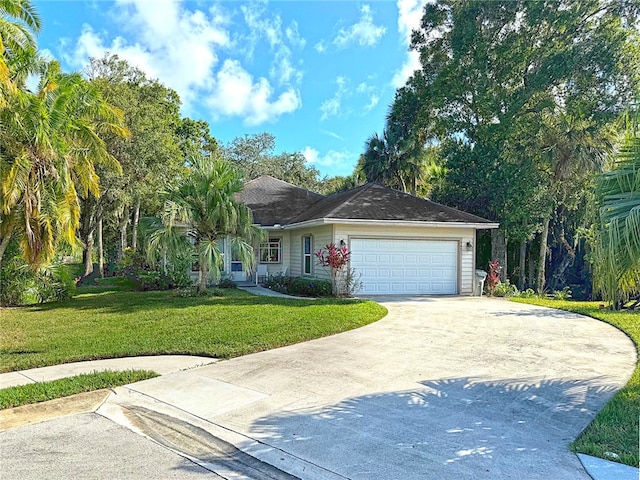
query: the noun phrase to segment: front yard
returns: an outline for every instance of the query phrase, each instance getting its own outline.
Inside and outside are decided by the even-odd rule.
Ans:
[[[0,318],[0,371],[4,372],[84,360],[156,354],[184,354],[228,358],[300,342],[356,328],[378,320],[386,314],[386,309],[375,302],[337,299],[303,300],[254,296],[241,290],[224,290],[224,296],[180,298],[170,291],[154,292],[107,291],[97,290],[80,294],[70,301],[33,307],[3,309]]]
[[[577,452],[611,460],[615,460],[632,466],[637,467],[639,462],[639,427],[640,405],[640,364],[638,364],[626,387],[620,390],[606,406],[598,413],[593,421],[573,443],[572,448]],[[640,345],[640,312],[619,311],[618,312],[600,308],[601,302],[560,301],[535,298],[512,298],[513,301],[561,309],[592,317],[603,321],[615,326],[627,334],[633,341],[638,349]]]

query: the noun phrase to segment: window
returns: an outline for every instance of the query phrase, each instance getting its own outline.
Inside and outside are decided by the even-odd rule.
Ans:
[[[303,274],[307,275],[311,275],[312,271],[312,238],[313,237],[309,236],[302,237],[303,247]]]
[[[259,259],[260,263],[281,263],[281,238],[269,238],[267,242],[261,243],[259,247]]]

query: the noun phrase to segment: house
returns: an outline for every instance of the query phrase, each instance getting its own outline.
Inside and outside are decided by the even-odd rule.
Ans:
[[[473,294],[474,288],[476,230],[498,228],[498,223],[373,183],[325,197],[269,176],[263,176],[247,183],[243,191],[235,198],[252,209],[255,222],[267,230],[269,238],[257,248],[258,261],[266,266],[270,275],[287,270],[288,275],[331,280],[331,272],[316,262],[315,252],[332,242],[338,245],[346,245],[351,254],[350,264],[361,277],[362,288],[359,293],[368,295],[383,294]],[[225,267],[235,280],[246,280],[241,263],[232,259]]]

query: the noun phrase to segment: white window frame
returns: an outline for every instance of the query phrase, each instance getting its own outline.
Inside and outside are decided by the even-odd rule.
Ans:
[[[267,242],[260,243],[258,255],[259,263],[270,264],[278,264],[282,263],[282,238],[276,237],[270,237]],[[275,250],[277,253],[277,259],[275,259],[270,255],[272,250]],[[266,249],[266,260],[262,260],[264,259],[263,253]]]
[[[312,275],[313,269],[313,258],[312,260],[313,252],[313,235],[303,235],[302,238],[302,275]],[[306,239],[309,239],[309,253],[305,252],[306,243]],[[309,259],[308,263],[309,267],[309,271],[306,270],[307,262],[307,258]]]

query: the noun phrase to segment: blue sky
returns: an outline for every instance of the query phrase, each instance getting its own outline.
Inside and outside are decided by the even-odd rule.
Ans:
[[[209,121],[212,135],[224,144],[242,135],[268,131],[276,136],[276,151],[302,152],[308,161],[326,175],[347,175],[351,173],[369,135],[382,130],[385,116],[397,87],[402,85],[417,65],[416,55],[408,52],[409,32],[418,25],[424,0],[370,1],[273,1],[269,2],[152,0],[80,1],[38,0],[34,2],[42,18],[43,28],[38,40],[39,47],[61,62],[65,71],[82,70],[90,57],[100,57],[107,51],[115,53],[179,93],[183,103],[182,115]]]

